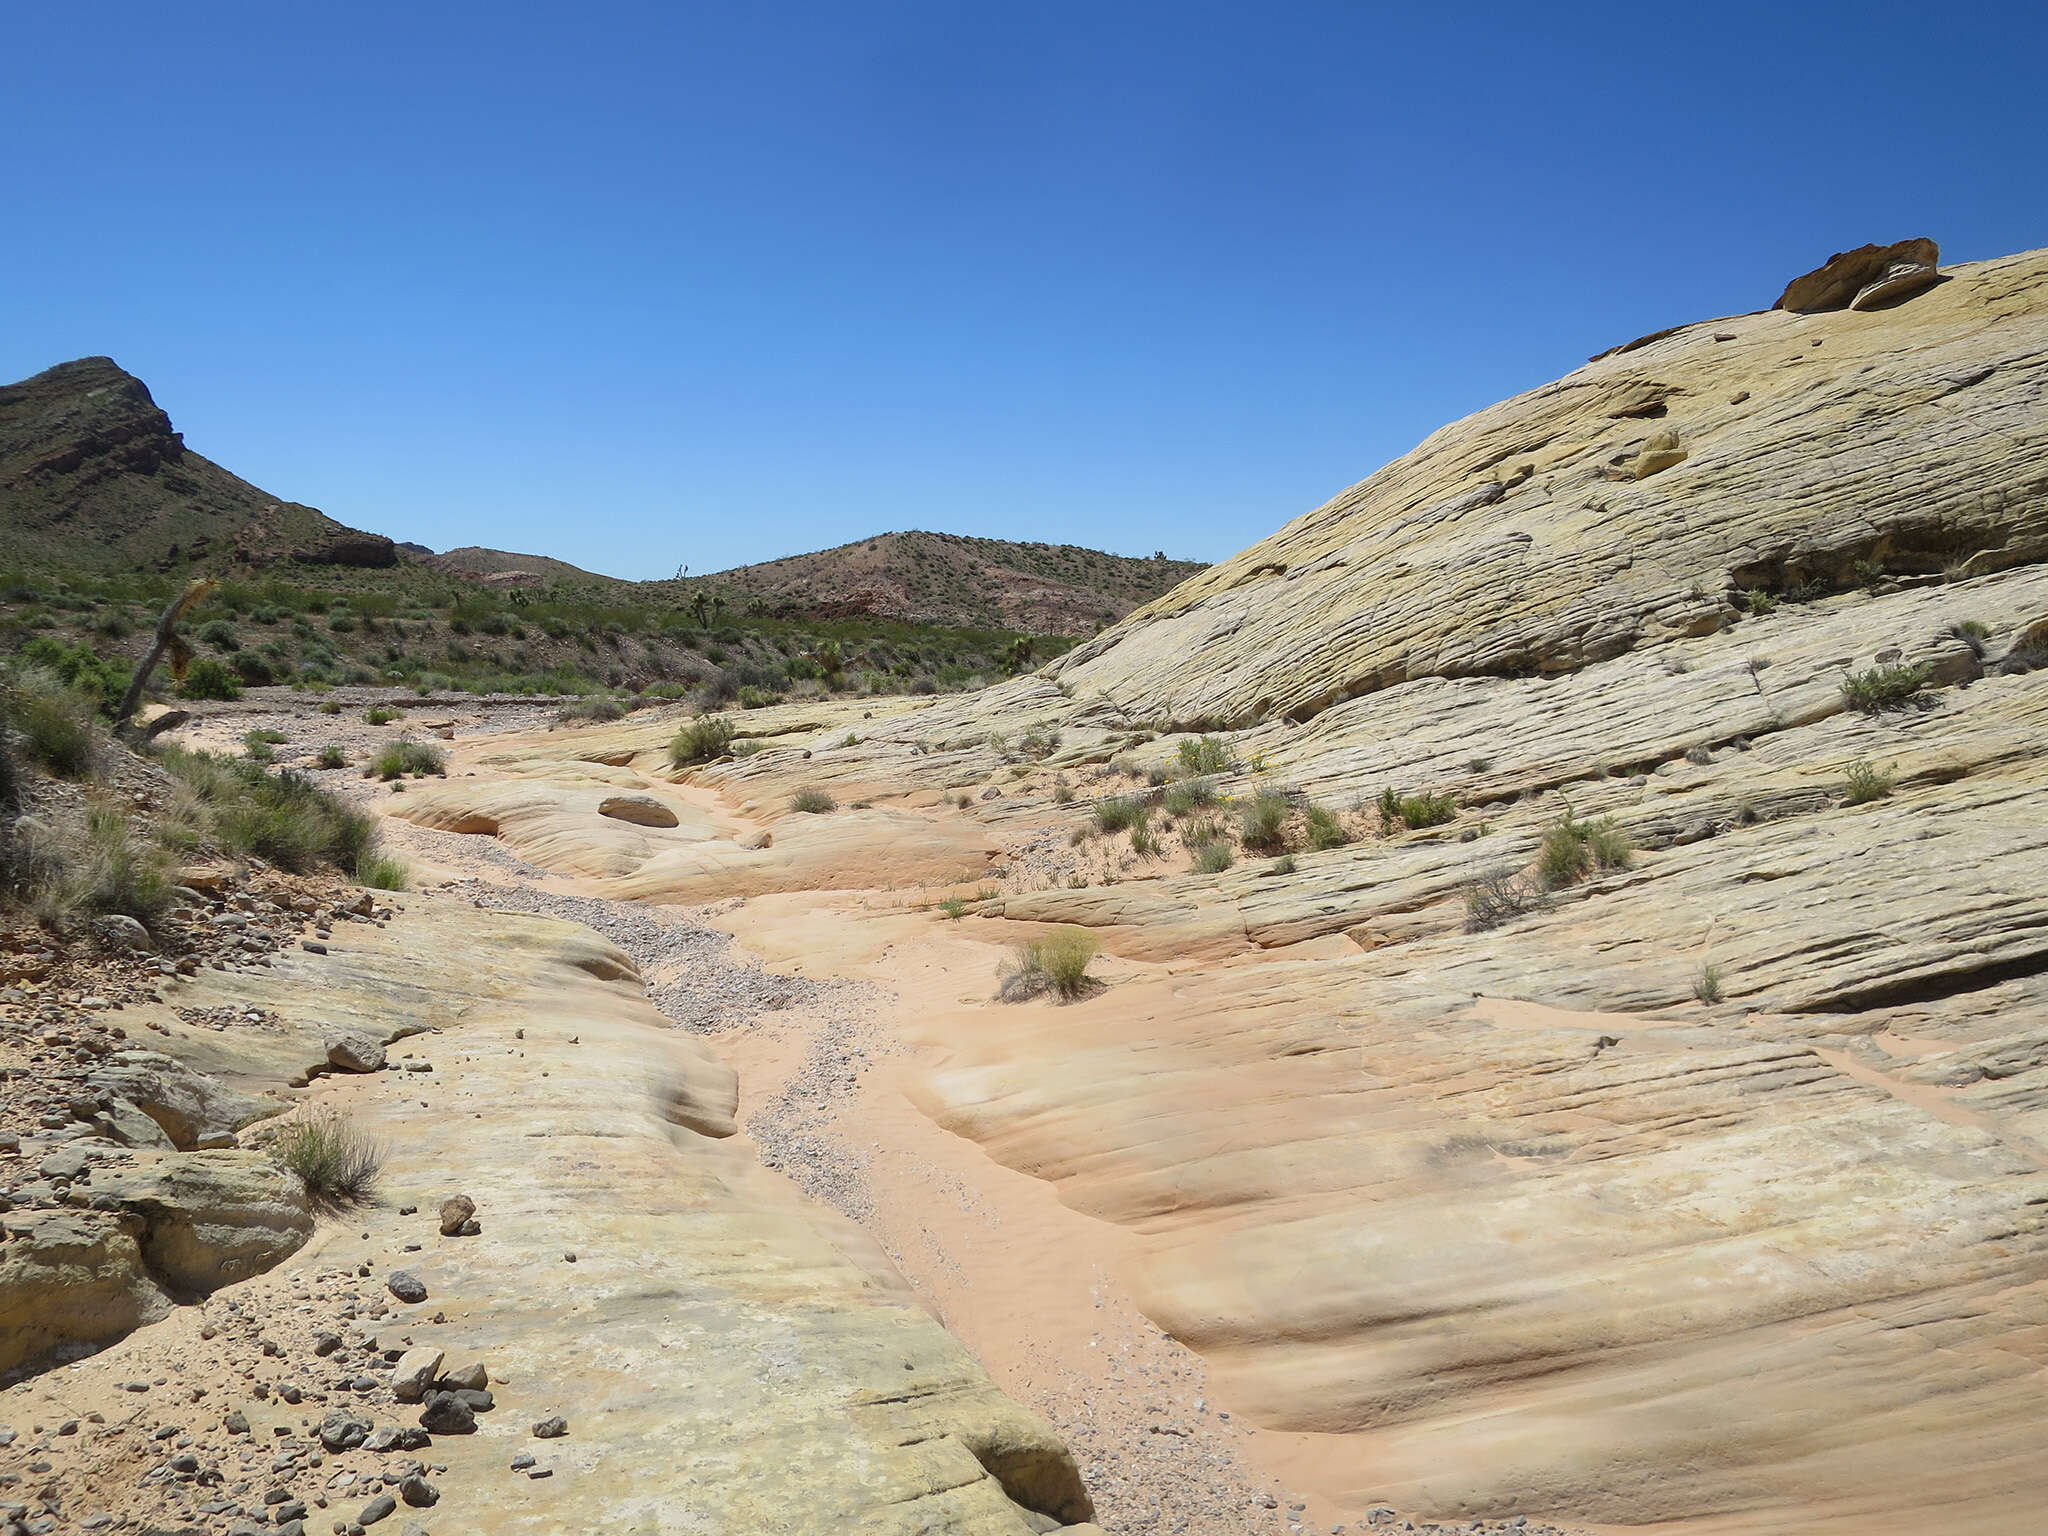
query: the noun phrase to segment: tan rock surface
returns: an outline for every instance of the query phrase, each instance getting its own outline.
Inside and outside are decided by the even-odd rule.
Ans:
[[[379,1202],[329,1226],[282,1268],[231,1293],[255,1316],[299,1302],[308,1276],[361,1261],[380,1275],[402,1264],[425,1281],[428,1299],[377,1324],[380,1346],[421,1348],[485,1366],[498,1405],[472,1436],[437,1436],[432,1458],[448,1465],[434,1524],[504,1532],[581,1530],[950,1532],[1025,1536],[1048,1526],[1026,1507],[1079,1521],[1090,1513],[1070,1457],[1040,1421],[1003,1397],[852,1227],[798,1197],[732,1141],[733,1074],[691,1038],[667,1028],[645,1000],[633,963],[594,933],[570,925],[415,897],[392,927],[340,930],[327,955],[285,954],[271,971],[208,973],[178,998],[186,1006],[230,1000],[274,1009],[281,1023],[261,1036],[229,1036],[168,1021],[167,1050],[201,1071],[239,1065],[243,1082],[277,1081],[321,1060],[325,1033],[380,1017],[399,1071],[320,1079],[308,1098],[346,1111],[388,1149]],[[155,1367],[164,1348],[187,1362],[201,1359],[177,1314],[69,1370],[16,1390],[59,1393],[41,1415],[82,1398],[115,1401],[119,1382]],[[224,1393],[216,1382],[207,1414],[242,1408],[265,1444],[271,1421],[296,1428],[306,1409]],[[567,1436],[545,1442],[547,1480],[507,1474],[509,1456],[536,1447],[529,1426],[557,1412],[571,1420]],[[458,1176],[485,1220],[481,1236],[440,1236],[437,1205]],[[101,1460],[95,1500],[129,1484],[152,1453],[129,1469]],[[83,1275],[92,1256],[82,1238],[70,1262]]]

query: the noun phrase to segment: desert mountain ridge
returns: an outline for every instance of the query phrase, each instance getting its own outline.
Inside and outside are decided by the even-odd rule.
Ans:
[[[0,519],[19,561],[96,572],[261,568],[279,561],[380,570],[404,564],[501,588],[559,587],[597,594],[628,591],[689,600],[697,591],[785,617],[863,617],[948,627],[1075,635],[1093,633],[1204,568],[1199,562],[1125,557],[1082,548],[921,532],[887,533],[840,546],[680,581],[638,582],[606,576],[548,556],[472,546],[442,552],[343,525],[313,507],[278,499],[190,449],[143,382],[106,357],[87,357],[58,365],[0,390]]]

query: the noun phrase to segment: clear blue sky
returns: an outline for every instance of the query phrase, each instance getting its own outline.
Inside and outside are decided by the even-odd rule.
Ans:
[[[708,570],[911,526],[1219,559],[1363,476],[1445,421],[1569,370],[1592,352],[1663,325],[1768,305],[1786,280],[1841,247],[1931,233],[1955,261],[2048,244],[2048,5],[1751,5],[955,4],[128,4],[11,6],[1,47],[0,376],[17,379],[67,357],[104,352],[144,378],[195,448],[273,492],[402,539],[534,550],[630,577]]]

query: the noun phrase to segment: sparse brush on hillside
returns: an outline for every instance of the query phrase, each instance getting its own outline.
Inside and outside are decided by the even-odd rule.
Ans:
[[[1414,795],[1407,795],[1389,786],[1381,791],[1377,804],[1382,836],[1390,836],[1401,830],[1419,830],[1449,822],[1456,813],[1456,801],[1450,794],[1430,792]]]
[[[239,856],[256,855],[289,871],[301,872],[325,866],[351,873],[375,843],[374,821],[296,772],[268,773],[260,764],[174,748],[160,749],[157,759],[179,784],[172,814],[162,824],[160,834],[171,841]]]
[[[1309,850],[1324,851],[1343,846],[1349,842],[1349,838],[1336,814],[1326,807],[1311,804],[1305,813],[1305,840]]]
[[[125,813],[113,803],[97,802],[88,807],[82,834],[41,823],[16,823],[0,839],[0,870],[10,895],[26,904],[42,925],[54,932],[70,931],[81,917],[118,914],[151,926],[161,917],[171,900],[171,861],[162,849],[138,836]]]
[[[1199,775],[1178,781],[1165,790],[1161,803],[1168,814],[1177,817],[1186,816],[1196,809],[1215,804],[1216,796],[1213,780],[1206,776]]]
[[[1224,839],[1217,838],[1203,842],[1196,848],[1192,866],[1193,872],[1201,874],[1215,874],[1228,870],[1234,864],[1234,854],[1230,843]]]
[[[54,672],[29,667],[0,682],[0,728],[9,732],[20,755],[61,777],[80,778],[90,776],[99,764],[103,743],[94,700],[65,684]]]
[[[1117,796],[1098,801],[1093,810],[1093,818],[1097,831],[1107,834],[1128,830],[1139,822],[1145,814],[1145,803],[1137,796]]]
[[[1017,1002],[1048,993],[1068,1002],[1087,994],[1096,984],[1087,972],[1099,946],[1093,935],[1080,928],[1062,928],[1043,938],[1018,944],[1000,972],[999,997],[1005,1002]]]
[[[733,724],[723,716],[705,715],[687,722],[670,742],[669,756],[672,766],[682,768],[715,760],[731,751],[735,729]]]

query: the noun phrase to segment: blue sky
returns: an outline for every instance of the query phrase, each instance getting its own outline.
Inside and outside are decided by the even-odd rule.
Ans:
[[[910,526],[1220,559],[1395,457],[1441,423],[1569,370],[1592,352],[1665,325],[1768,305],[1786,280],[1843,247],[1928,233],[1957,261],[2048,244],[2048,6],[1205,5],[1027,4],[136,5],[13,7],[0,51],[0,128],[9,144],[0,210],[0,378],[103,352],[144,378],[196,449],[277,494],[403,539],[533,550],[627,577],[700,572]]]

